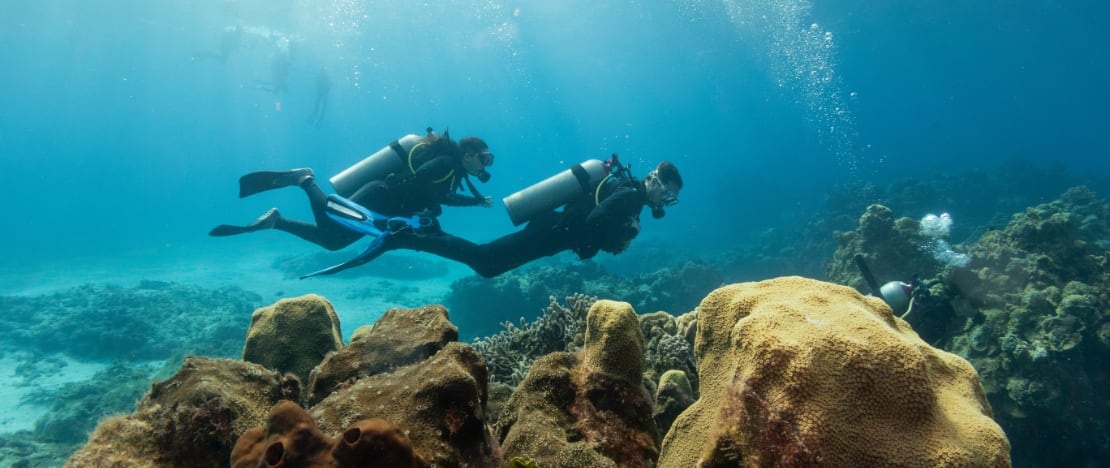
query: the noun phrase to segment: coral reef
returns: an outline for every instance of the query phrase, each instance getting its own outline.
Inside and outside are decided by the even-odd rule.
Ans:
[[[500,464],[500,452],[486,427],[487,373],[482,357],[467,344],[452,342],[446,344],[439,352],[425,360],[360,379],[354,383],[333,393],[309,410],[324,433],[335,434],[363,419],[382,418],[401,428],[406,436],[412,440],[415,452],[424,460],[437,466],[495,466]]]
[[[597,301],[588,312],[586,336],[581,359],[572,354],[561,352],[549,354],[537,360],[507,404],[498,421],[497,433],[507,458],[532,459],[537,466],[653,466],[658,453],[658,433],[651,415],[651,402],[641,381],[643,342],[638,320],[630,304],[611,301]]]
[[[257,363],[269,369],[304,377],[330,352],[340,349],[344,346],[340,332],[339,319],[330,302],[320,296],[311,294],[299,298],[283,299],[272,305],[257,309],[252,315],[242,355],[244,361]],[[298,330],[296,335],[287,334],[286,330]]]
[[[337,385],[316,385],[320,402],[305,413],[289,406],[301,399],[299,382],[289,374],[284,376],[255,364],[237,361],[189,358],[178,373],[167,381],[156,383],[131,415],[110,419],[99,425],[90,442],[68,461],[71,466],[133,465],[154,466],[222,466],[232,457],[233,442],[239,441],[234,451],[237,463],[276,462],[284,460],[293,465],[378,466],[350,460],[372,452],[381,440],[410,438],[414,466],[423,466],[422,459],[437,466],[499,466],[502,462],[499,447],[485,425],[488,375],[483,359],[472,347],[454,341],[457,332],[440,305],[413,309],[392,309],[348,347],[329,355],[319,367],[334,368],[314,375],[339,379],[340,367],[346,367],[350,376]],[[302,336],[297,329],[282,330],[291,337]],[[269,411],[281,399],[289,402]],[[302,349],[294,343],[289,349]]]
[[[639,316],[641,330],[645,340],[645,368],[644,377],[653,382],[659,381],[666,372],[673,370],[679,370],[689,377],[687,384],[696,389],[698,384],[695,359],[692,347],[692,340],[688,341],[682,334],[685,329],[680,330],[679,323],[675,318],[665,312],[656,312]]]
[[[232,360],[189,357],[182,365],[180,370],[170,379],[154,384],[131,415],[113,417],[101,422],[86,444],[71,457],[66,466],[220,466],[226,464],[237,438],[251,427],[261,425],[266,419],[269,408],[282,399],[298,399],[300,383],[255,364]]]
[[[491,323],[515,322],[522,318],[530,318],[534,315],[523,311],[535,310],[537,305],[545,303],[550,296],[563,297],[577,292],[601,298],[617,299],[631,303],[638,310],[667,311],[676,313],[689,311],[706,293],[723,284],[723,278],[716,268],[705,262],[687,260],[670,267],[656,269],[648,273],[629,275],[610,274],[596,262],[582,262],[557,267],[542,265],[512,271],[493,279],[485,279],[474,276],[462,278],[451,285],[451,290],[444,301],[457,317],[481,317],[480,321],[464,321],[459,323],[467,338],[491,335],[500,331],[491,327]]]
[[[36,297],[0,297],[0,336],[0,342],[8,342],[42,352],[64,352],[76,357],[101,360],[124,359],[130,360],[165,359],[182,351],[210,356],[229,357],[239,355],[245,318],[263,301],[259,295],[236,288],[205,289],[200,287],[153,281],[143,281],[138,286],[130,288],[108,285],[83,285],[58,293]],[[205,316],[203,321],[196,320],[199,314]]]
[[[531,322],[527,322],[522,319],[519,327],[510,322],[502,323],[503,329],[500,333],[474,340],[473,345],[485,358],[489,370],[491,382],[505,383],[514,387],[522,381],[534,361],[538,358],[550,353],[560,351],[572,351],[581,346],[584,340],[585,321],[587,313],[598,298],[581,294],[574,294],[565,298],[565,306],[560,305],[554,297],[549,297],[550,302],[544,313]]]
[[[331,393],[354,380],[427,359],[458,338],[458,329],[449,321],[446,309],[437,305],[411,309],[394,308],[389,310],[358,340],[354,340],[347,346],[334,353],[329,353],[310,374],[306,400],[309,406],[314,405]]]
[[[1080,465],[1110,458],[1110,407],[1099,388],[1110,388],[1110,379],[1104,370],[1110,366],[1110,343],[1107,339],[1110,318],[1110,204],[1082,186],[1071,189],[1051,203],[1035,206],[1015,215],[1005,229],[989,231],[970,249],[971,261],[968,271],[950,279],[962,294],[961,303],[969,317],[959,333],[944,340],[943,346],[969,359],[982,374],[983,385],[1000,422],[1014,442],[1015,457],[1032,464],[1052,465],[1066,459],[1069,464]]]
[[[337,467],[351,467],[412,468],[428,466],[414,451],[411,440],[396,426],[386,420],[375,418],[362,420],[343,431],[337,441],[320,432],[311,416],[294,402],[282,401],[272,408],[266,426],[253,428],[244,433],[232,451],[231,468],[251,468],[260,466]]]
[[[655,400],[653,417],[660,432],[666,434],[677,417],[697,399],[697,395],[686,373],[681,370],[673,369],[663,373],[659,380],[655,394]]]
[[[857,230],[835,233],[838,245],[833,261],[829,264],[826,276],[828,281],[850,286],[864,293],[872,293],[856,263],[855,257],[859,255],[863,258],[880,284],[894,280],[909,282],[916,276],[933,277],[943,270],[943,265],[921,248],[932,240],[922,233],[919,220],[907,218],[895,218],[891,209],[881,205],[870,205],[859,219]]]
[[[964,359],[926,345],[878,299],[863,296],[850,288],[797,277],[786,277],[761,282],[730,285],[712,292],[699,306],[696,352],[701,380],[700,398],[677,418],[664,440],[659,466],[731,466],[810,465],[849,466],[904,465],[945,466],[1009,466],[1009,444],[1000,427],[991,418],[991,410],[973,368]]]

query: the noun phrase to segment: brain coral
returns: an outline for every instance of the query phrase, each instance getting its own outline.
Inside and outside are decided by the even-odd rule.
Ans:
[[[700,304],[696,346],[701,387],[699,400],[679,416],[664,440],[659,467],[736,465],[741,462],[746,466],[795,465],[862,466],[1010,466],[1009,442],[994,420],[975,371],[963,358],[928,346],[880,300],[859,295],[854,289],[794,276],[760,282],[730,285],[714,291]]]
[[[328,353],[343,348],[338,317],[330,302],[318,295],[310,294],[301,297],[280,300],[275,304],[258,309],[253,312],[243,352],[243,360],[260,364],[270,369],[292,374],[306,379],[311,371]]]

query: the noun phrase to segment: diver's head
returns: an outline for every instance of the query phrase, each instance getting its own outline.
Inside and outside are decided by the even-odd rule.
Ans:
[[[487,182],[491,177],[485,168],[491,166],[494,161],[494,155],[490,152],[487,144],[479,138],[471,136],[462,138],[459,142],[459,149],[462,154],[462,167],[469,173],[477,177],[480,182]]]
[[[665,216],[664,206],[671,206],[678,203],[678,195],[683,186],[682,179],[675,165],[667,161],[663,161],[653,170],[648,173],[644,180],[647,197],[647,204],[651,207],[653,217],[657,219]]]

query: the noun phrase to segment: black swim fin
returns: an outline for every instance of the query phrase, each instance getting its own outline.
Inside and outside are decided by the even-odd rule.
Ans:
[[[291,186],[298,185],[306,178],[313,176],[313,171],[309,168],[301,168],[285,171],[260,171],[247,174],[241,177],[239,181],[240,189],[239,197],[244,198],[254,194],[274,189]]]
[[[280,214],[276,208],[272,208],[257,219],[246,226],[220,225],[214,228],[209,232],[209,236],[218,237],[224,237],[273,228],[280,217]]]

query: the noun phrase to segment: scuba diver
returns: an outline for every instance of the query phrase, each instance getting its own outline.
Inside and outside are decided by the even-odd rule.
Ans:
[[[492,207],[492,201],[478,192],[468,177],[472,175],[484,183],[491,177],[485,169],[493,164],[494,157],[486,143],[478,137],[468,136],[455,143],[446,131],[441,137],[428,128],[425,136],[406,135],[329,179],[338,195],[327,196],[317,184],[312,169],[306,168],[283,171],[266,171],[250,173],[240,178],[240,198],[283,187],[298,186],[306,192],[314,215],[315,224],[282,217],[275,207],[246,226],[220,225],[209,231],[209,236],[222,237],[269,229],[284,231],[333,251],[346,247],[367,234],[378,236],[398,230],[424,228],[435,224],[434,217],[441,213],[441,205]],[[349,219],[356,219],[363,224],[352,230]],[[459,194],[464,183],[471,195]]]
[[[639,216],[644,206],[650,207],[654,218],[659,219],[665,215],[664,207],[678,204],[677,196],[683,185],[681,177],[673,163],[663,161],[642,180],[632,177],[629,166],[621,166],[616,154],[608,161],[590,160],[505,198],[504,202],[514,224],[528,223],[524,229],[480,245],[447,233],[435,223],[422,229],[405,230],[386,238],[355,260],[335,267],[306,275],[301,278],[322,274],[330,274],[371,261],[386,251],[400,249],[423,251],[465,264],[482,277],[494,277],[534,260],[568,250],[574,251],[581,260],[590,259],[602,250],[616,255],[625,250],[640,231]],[[554,209],[563,205],[561,212]]]
[[[313,113],[310,117],[309,122],[314,127],[318,126],[323,119],[327,110],[328,98],[333,83],[326,67],[323,67],[318,73],[315,80],[315,97]]]

